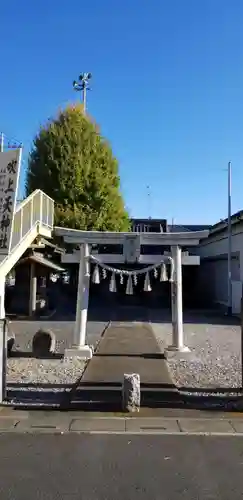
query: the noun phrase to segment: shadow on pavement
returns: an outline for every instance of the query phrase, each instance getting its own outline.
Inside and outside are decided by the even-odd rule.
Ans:
[[[121,386],[107,385],[93,387],[88,384],[81,384],[80,378],[73,384],[44,384],[24,383],[20,384],[16,383],[8,384],[6,394],[6,403],[11,404],[12,408],[33,409],[40,410],[40,408],[62,410],[74,410],[96,412],[94,411],[111,412],[122,412],[122,390]],[[160,409],[158,408],[189,409],[218,412],[242,411],[243,398],[235,388],[217,388],[217,392],[215,389],[197,389],[197,395],[188,396],[182,392],[176,390],[172,387],[152,387],[141,384],[141,408]],[[212,391],[210,395],[204,396],[203,393]],[[217,396],[218,391],[222,396]],[[232,392],[232,396],[226,395]]]
[[[7,356],[10,358],[32,358],[44,360],[59,360],[63,359],[64,355],[60,353],[55,352],[45,356],[39,356],[39,357],[33,354],[32,352],[28,351],[16,350],[12,350],[10,354]]]
[[[220,386],[212,388],[204,387],[206,388],[201,387],[199,388],[184,386],[178,388],[178,390],[183,392],[198,393],[202,393],[200,394],[207,393],[216,394],[218,393],[223,394],[223,393],[227,394],[231,393],[235,393],[239,394],[238,393],[243,390],[239,387],[238,388],[234,387],[220,387]],[[243,396],[243,391],[242,394]]]
[[[88,314],[88,319],[91,321],[101,321],[134,322],[151,322],[161,324],[171,324],[171,309],[162,309],[137,306],[117,306],[113,309],[104,307],[102,308],[90,308]],[[237,326],[240,325],[240,319],[234,316],[230,317],[219,311],[207,310],[190,310],[184,309],[183,316],[183,320],[184,324],[201,324]]]
[[[170,308],[156,307],[152,307],[148,304],[143,306],[131,305],[122,305],[115,302],[114,307],[111,307],[103,304],[101,305],[94,304],[89,305],[88,316],[88,321],[106,322],[110,321],[123,322],[150,322],[161,324],[171,324],[171,312]],[[183,320],[184,324],[209,324],[235,326],[240,325],[240,318],[233,316],[227,316],[221,310],[206,309],[188,309],[184,308],[183,315]],[[72,304],[72,307],[58,308],[54,314],[50,318],[46,317],[26,318],[28,317],[8,317],[12,321],[19,321],[54,322],[75,322],[75,309]]]

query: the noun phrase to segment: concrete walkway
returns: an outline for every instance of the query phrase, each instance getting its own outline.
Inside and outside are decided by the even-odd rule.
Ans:
[[[97,385],[121,385],[123,381],[124,373],[139,373],[142,386],[153,387],[161,389],[175,389],[167,368],[166,362],[150,326],[145,324],[131,324],[131,326],[124,324],[111,324],[104,333],[97,350],[93,358],[89,363],[82,378],[81,383]]]
[[[14,410],[9,407],[0,407],[0,435],[7,432],[14,433],[29,433],[33,434],[38,433],[44,434],[69,433],[103,433],[108,434],[112,433],[119,434],[170,434],[179,435],[183,434],[190,435],[243,435],[243,415],[239,413],[211,413],[196,411],[174,410],[160,410],[157,417],[143,416],[143,412],[136,414],[125,414],[118,416],[102,414],[94,415],[94,413],[79,412],[41,411],[43,410],[35,411]]]

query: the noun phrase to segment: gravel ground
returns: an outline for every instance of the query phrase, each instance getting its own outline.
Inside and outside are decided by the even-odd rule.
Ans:
[[[236,320],[231,322],[224,317],[218,318],[214,315],[190,315],[188,313],[184,315],[184,325],[185,343],[192,352],[184,354],[169,354],[168,361],[168,366],[174,381],[177,387],[184,388],[189,392],[189,387],[201,389],[205,388],[217,390],[219,388],[238,388],[241,383],[240,338],[240,327]],[[56,350],[57,354],[62,355],[66,346],[72,345],[70,340],[73,331],[74,323],[62,321],[61,322],[13,321],[11,327],[16,337],[15,349],[17,353],[12,357],[8,359],[7,376],[7,383],[73,384],[81,375],[85,366],[85,361],[76,359],[60,359],[40,360],[31,357],[31,344],[33,335],[40,327],[50,329],[55,332],[57,343]],[[161,313],[150,310],[146,315],[147,320],[149,318],[157,339],[163,349],[171,343],[172,333],[169,313]],[[95,345],[100,338],[101,334],[107,322],[89,321],[87,329],[87,343]],[[129,317],[122,317],[118,319],[129,321]]]
[[[13,356],[8,358],[7,367],[7,383],[32,384],[74,384],[81,376],[86,364],[85,360],[74,358],[63,358],[64,349],[71,345],[72,334],[74,325],[74,322],[61,322],[13,321],[10,328],[15,335],[15,345],[13,351]],[[56,359],[37,359],[32,357],[31,352],[32,339],[34,334],[39,328],[43,328],[51,330],[56,334]],[[87,343],[94,346],[99,340],[106,323],[93,321],[88,323],[87,330]]]
[[[189,392],[189,388],[213,389],[220,393],[220,388],[235,389],[240,387],[241,383],[241,359],[240,326],[238,321],[234,319],[230,320],[224,317],[219,318],[215,315],[205,316],[184,314],[184,329],[185,345],[189,347],[191,351],[190,353],[179,354],[169,353],[167,361],[173,379],[177,387],[184,388]],[[150,314],[150,321],[157,339],[160,344],[162,349],[171,344],[172,334],[171,323],[159,323],[159,314],[154,312]]]
[[[63,359],[59,360],[55,359],[51,360],[41,360],[27,357],[29,358],[13,358],[9,359],[7,369],[7,383],[11,383],[15,382],[22,383],[49,384],[72,384],[81,376],[85,367],[85,361],[80,359]]]

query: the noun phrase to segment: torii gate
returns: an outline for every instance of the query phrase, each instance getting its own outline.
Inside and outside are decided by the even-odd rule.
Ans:
[[[208,230],[200,231],[176,233],[125,233],[115,232],[85,231],[56,227],[55,234],[62,237],[66,243],[73,245],[76,249],[72,254],[68,253],[62,256],[62,263],[79,263],[79,271],[75,326],[74,330],[73,345],[64,352],[66,356],[77,356],[88,359],[92,358],[92,348],[86,344],[86,332],[89,297],[90,269],[90,262],[96,263],[93,279],[97,284],[99,280],[98,266],[102,268],[103,274],[107,272],[111,273],[110,291],[116,291],[115,275],[119,275],[122,280],[125,276],[127,280],[126,293],[132,294],[133,280],[136,285],[136,275],[145,273],[145,279],[144,290],[149,292],[151,288],[148,274],[152,271],[157,272],[160,267],[161,282],[165,280],[166,265],[170,264],[170,271],[172,315],[172,344],[166,349],[183,352],[188,351],[188,347],[184,345],[183,326],[182,281],[182,264],[200,264],[200,258],[195,255],[183,254],[182,247],[188,248],[195,247],[200,241],[208,236]],[[91,245],[119,245],[123,245],[123,254],[95,254]],[[140,255],[140,245],[170,246],[171,250],[169,254],[161,250],[161,255]],[[147,267],[142,269],[130,271],[110,266],[112,264],[123,264],[121,263],[138,264],[151,264]]]

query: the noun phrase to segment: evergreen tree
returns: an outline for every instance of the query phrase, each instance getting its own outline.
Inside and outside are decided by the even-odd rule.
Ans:
[[[26,189],[27,195],[36,189],[41,189],[55,201],[55,225],[86,230],[128,231],[130,227],[129,219],[120,190],[120,180],[118,172],[118,164],[107,141],[100,135],[97,125],[83,113],[83,108],[80,104],[65,109],[59,113],[56,119],[49,120],[46,126],[41,128],[34,141],[29,157],[26,181]]]

